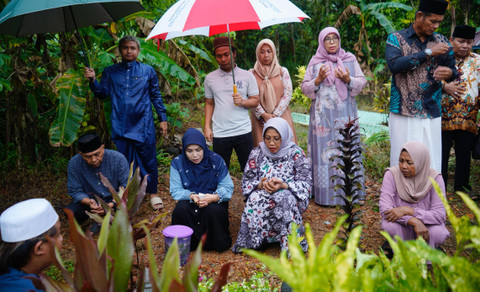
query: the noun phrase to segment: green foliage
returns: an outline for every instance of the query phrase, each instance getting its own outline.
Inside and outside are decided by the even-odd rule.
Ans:
[[[442,193],[438,185],[434,180],[430,178],[435,189],[445,207],[447,215],[455,232],[456,240],[456,250],[455,255],[458,256],[463,251],[468,248],[472,248],[480,252],[480,226],[478,226],[478,222],[480,222],[480,210],[477,204],[469,196],[462,192],[457,192],[469,209],[472,210],[476,218],[476,225],[472,225],[470,218],[466,214],[458,218],[454,214],[444,195]],[[475,262],[479,262],[477,258]]]
[[[108,263],[107,268],[108,271],[112,271],[111,277],[113,277],[113,286],[118,291],[123,291],[128,287],[128,283],[132,267],[132,260],[134,252],[132,233],[132,228],[129,222],[129,215],[123,208],[119,208],[119,211],[115,215],[113,222],[109,231],[106,247],[107,253],[111,259]],[[108,219],[107,215],[105,219]],[[109,226],[106,223],[105,226]]]
[[[340,252],[338,246],[334,244],[336,237],[340,230],[340,228],[345,221],[346,216],[342,216],[337,223],[332,231],[325,235],[318,247],[315,244],[311,230],[310,225],[306,223],[306,238],[309,246],[308,259],[304,254],[300,244],[300,240],[297,236],[296,227],[292,227],[292,232],[289,236],[289,248],[291,256],[289,260],[285,251],[281,254],[279,259],[268,256],[253,250],[244,250],[243,252],[259,260],[280,278],[284,281],[295,291],[360,291],[361,283],[359,275],[356,274],[355,267],[355,260],[357,257],[357,247],[361,231],[361,227],[356,227],[352,232],[347,244],[345,252]]]
[[[388,83],[384,83],[381,88],[377,89],[379,90],[374,93],[374,111],[376,111],[380,113],[384,113],[388,114],[389,112],[390,102],[391,84],[389,81]]]
[[[51,265],[45,272],[46,276],[47,276],[53,280],[58,281],[62,281],[63,279],[62,273],[55,265]],[[75,267],[73,266],[75,266],[74,262],[68,260],[64,262],[65,267],[68,273],[72,274],[73,272],[74,274]]]
[[[170,166],[172,160],[172,156],[163,149],[157,149],[157,157],[156,155],[158,165],[161,166],[162,166],[168,169]],[[159,170],[160,172],[160,169]]]
[[[14,167],[18,157],[16,152],[15,145],[12,143],[6,144],[0,143],[0,168],[3,169],[10,169]]]
[[[57,82],[57,87],[59,94],[58,112],[56,117],[50,128],[49,134],[51,144],[56,147],[65,146],[69,146],[76,140],[77,134],[84,113],[84,109],[86,102],[85,95],[86,87],[80,72],[72,69],[66,72]]]
[[[336,146],[337,154],[333,155],[330,159],[334,164],[330,167],[335,170],[337,174],[331,175],[330,180],[335,184],[333,187],[334,191],[341,190],[341,194],[337,195],[343,200],[342,210],[347,216],[344,226],[344,234],[343,243],[346,243],[353,229],[360,220],[360,211],[358,207],[363,186],[364,177],[362,173],[362,161],[363,143],[361,142],[358,121],[355,119],[339,126],[336,130],[340,133],[340,138],[336,140]]]
[[[169,57],[163,51],[159,51],[155,45],[151,42],[146,42],[140,39],[141,45],[141,49],[138,58],[139,61],[146,61],[155,68],[157,68],[164,77],[168,79],[170,76],[174,78],[182,81],[190,85],[196,84],[194,83],[197,81],[173,60]]]
[[[311,99],[304,95],[302,91],[301,90],[301,84],[304,78],[306,69],[306,66],[298,66],[297,69],[297,74],[295,75],[297,82],[297,87],[293,90],[292,95],[291,103],[297,105],[301,105],[304,109],[310,109]]]
[[[10,63],[11,57],[3,52],[1,52],[0,55],[0,92],[4,91],[7,92],[11,92],[12,88],[11,84],[9,80],[9,76],[11,73],[11,68],[7,65],[9,61]]]
[[[379,2],[366,4],[365,1],[362,0],[360,7],[364,13],[371,13],[377,20],[380,24],[386,31],[389,34],[395,31],[396,29],[393,23],[387,17],[387,16],[379,12],[379,10],[391,9],[393,8],[398,9],[402,9],[406,11],[412,11],[414,7],[396,2]]]
[[[166,109],[167,113],[167,118],[168,122],[170,125],[170,131],[171,133],[175,132],[175,129],[180,129],[183,125],[183,120],[187,118],[189,115],[189,110],[188,108],[183,106],[178,102],[174,102],[170,104],[165,104]]]
[[[368,138],[365,142],[367,146],[364,153],[364,164],[365,172],[368,176],[372,180],[377,183],[381,183],[383,179],[384,173],[386,168],[390,166],[390,145],[388,133],[387,131],[377,133]]]
[[[231,282],[222,287],[222,291],[248,292],[249,291],[269,292],[269,291],[273,292],[277,292],[280,290],[277,288],[273,288],[267,277],[268,275],[262,272],[258,272],[250,278],[241,282]],[[214,284],[214,279],[207,279],[209,280],[204,280],[199,283],[198,292],[206,292],[211,291]]]
[[[371,136],[366,139],[365,139],[364,143],[368,146],[375,143],[379,143],[384,141],[388,141],[389,139],[389,132],[387,131],[381,131],[371,135]]]
[[[306,223],[306,236],[309,247],[308,256],[303,253],[294,227],[289,239],[290,260],[283,251],[278,259],[253,250],[244,250],[243,252],[261,261],[282,280],[288,283],[294,291],[476,291],[480,285],[480,262],[478,258],[467,259],[458,255],[450,256],[428,245],[421,237],[417,240],[403,241],[398,237],[394,241],[386,232],[382,232],[389,242],[394,252],[394,258],[390,261],[382,252],[378,255],[362,253],[358,248],[361,231],[360,225],[354,228],[348,240],[345,251],[341,251],[335,241],[347,217],[343,215],[337,222],[333,230],[325,235],[319,245],[315,245],[310,226]],[[467,220],[455,217],[448,204],[435,181],[431,180],[447,211],[447,215],[455,230],[457,238],[460,232],[463,244],[457,245],[460,252],[467,248],[480,252],[479,235],[480,209],[466,194],[459,193],[465,203],[469,207],[476,217],[476,224],[465,224]],[[431,263],[430,268],[427,262]]]

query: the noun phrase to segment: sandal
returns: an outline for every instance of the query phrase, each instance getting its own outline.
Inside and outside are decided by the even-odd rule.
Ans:
[[[163,202],[160,197],[156,196],[152,197],[151,197],[150,201],[152,208],[156,211],[164,208],[164,206]]]

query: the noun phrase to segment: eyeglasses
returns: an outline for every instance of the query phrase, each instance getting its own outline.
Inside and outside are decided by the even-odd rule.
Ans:
[[[331,42],[336,43],[339,41],[339,38],[335,36],[333,37],[328,37],[324,39],[324,42],[329,43]]]

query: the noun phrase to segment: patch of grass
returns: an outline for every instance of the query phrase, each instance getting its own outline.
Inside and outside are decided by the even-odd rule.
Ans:
[[[373,96],[369,95],[359,95],[356,97],[357,105],[357,109],[360,110],[369,111],[373,111],[374,105],[374,103]]]
[[[164,149],[157,149],[157,157],[156,155],[158,165],[158,169],[159,173],[167,173],[169,170],[173,156],[165,151]]]
[[[364,158],[364,162],[365,174],[371,178],[375,182],[382,182],[385,170],[390,164],[390,140],[382,140],[371,143],[365,147]]]
[[[240,282],[231,282],[227,283],[223,288],[222,286],[222,291],[235,291],[239,292],[250,291],[263,291],[267,292],[271,291],[276,292],[280,290],[276,287],[273,286],[269,279],[272,275],[265,274],[262,272],[258,272],[247,280]],[[199,282],[199,287],[198,292],[206,291],[211,291],[214,283],[214,279],[209,279]]]
[[[45,272],[46,275],[50,278],[56,281],[65,282],[61,272],[57,267],[52,264],[52,265],[49,266]],[[75,265],[74,262],[68,260],[64,262],[65,267],[70,274],[73,274],[75,269]]]
[[[298,146],[299,146],[303,149],[307,156],[308,138],[308,131],[309,127],[307,126],[296,123],[294,123],[294,126],[297,137]]]
[[[234,176],[238,177],[238,176],[242,177],[243,175],[243,171],[240,166],[238,159],[238,157],[235,152],[234,150],[233,152],[230,161],[229,171],[232,176]]]
[[[310,107],[305,105],[305,104],[296,103],[292,103],[289,105],[291,112],[293,112],[307,114],[309,114],[310,108]]]

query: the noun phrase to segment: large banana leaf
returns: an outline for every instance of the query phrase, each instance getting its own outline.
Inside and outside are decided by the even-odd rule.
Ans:
[[[365,9],[368,10],[373,11],[377,11],[382,9],[391,8],[398,8],[403,9],[407,11],[409,11],[413,10],[413,7],[408,5],[396,2],[378,2],[374,3],[370,3],[366,5],[365,4]]]
[[[410,11],[414,8],[411,6],[400,3],[394,2],[378,2],[376,3],[372,3],[365,5],[365,9],[370,11],[372,15],[376,17],[380,24],[387,32],[389,34],[395,31],[396,30],[392,23],[387,17],[387,16],[379,12],[378,11],[382,9],[393,8],[398,8],[402,9],[406,11]]]
[[[157,46],[150,42],[145,42],[141,40],[141,48],[140,53],[138,57],[139,61],[145,59],[149,61],[148,63],[153,66],[157,70],[164,76],[169,75],[187,83],[190,85],[194,85],[196,82],[195,78],[188,73],[173,60],[167,56],[165,52],[157,50]]]
[[[178,43],[184,46],[186,46],[193,52],[205,60],[213,64],[217,63],[216,62],[215,57],[214,59],[213,55],[209,54],[208,51],[202,49],[197,47],[192,44],[186,42],[185,40],[180,39],[179,38]]]
[[[396,30],[392,23],[384,14],[373,11],[370,13],[375,16],[379,22],[381,26],[385,29],[388,34],[392,33]]]
[[[86,102],[85,93],[86,93],[85,82],[83,82],[81,72],[70,69],[57,81],[57,88],[59,95],[59,101],[57,109],[57,114],[50,128],[49,132],[50,144],[55,147],[66,146],[70,146],[75,141],[84,114]]]

